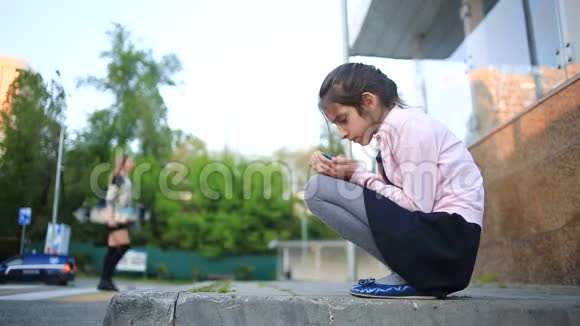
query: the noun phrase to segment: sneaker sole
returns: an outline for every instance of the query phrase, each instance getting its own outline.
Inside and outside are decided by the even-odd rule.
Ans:
[[[388,299],[405,299],[426,300],[435,300],[440,299],[435,296],[380,296],[368,294],[364,294],[352,292],[350,292],[350,294],[357,297],[366,298]]]

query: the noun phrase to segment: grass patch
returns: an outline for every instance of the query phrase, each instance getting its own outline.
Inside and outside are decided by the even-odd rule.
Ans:
[[[479,287],[487,285],[495,286],[499,288],[506,288],[510,287],[510,283],[505,283],[499,280],[498,279],[495,275],[490,273],[491,274],[483,274],[479,277],[473,281],[473,285],[477,287]]]
[[[279,287],[279,286],[262,282],[258,282],[258,286],[262,287],[266,287],[274,289],[279,291],[286,292],[293,296],[297,296],[298,294],[289,289]]]
[[[226,293],[231,292],[233,291],[231,287],[231,281],[229,280],[225,281],[220,283],[222,283],[219,287],[217,292],[220,293]]]
[[[475,280],[474,281],[475,284],[478,285],[483,285],[497,282],[497,277],[493,274],[483,274]]]
[[[233,292],[231,285],[231,280],[226,281],[214,282],[206,286],[190,289],[189,292],[194,293],[211,292],[224,293]]]

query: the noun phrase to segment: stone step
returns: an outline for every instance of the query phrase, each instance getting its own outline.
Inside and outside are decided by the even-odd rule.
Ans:
[[[347,294],[350,285],[312,282],[233,282],[228,293],[206,292],[176,292],[141,290],[123,292],[112,298],[103,325],[336,325],[538,325],[580,325],[580,287],[519,286],[515,287],[474,287],[452,294],[445,300],[375,299],[356,298]],[[198,288],[212,283],[202,283],[191,286]]]

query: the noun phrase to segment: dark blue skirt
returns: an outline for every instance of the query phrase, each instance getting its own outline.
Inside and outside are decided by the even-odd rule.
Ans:
[[[468,285],[473,271],[479,245],[481,229],[478,224],[467,222],[461,215],[442,212],[425,213],[420,211],[410,212],[392,201],[373,191],[365,188],[364,193],[365,204],[370,225],[375,242],[385,261],[391,269],[402,277],[410,284],[424,293],[439,296],[462,290]]]

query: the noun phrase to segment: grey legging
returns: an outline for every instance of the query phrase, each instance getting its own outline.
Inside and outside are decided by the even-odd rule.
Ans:
[[[361,248],[381,262],[386,265],[385,261],[377,248],[372,235],[367,216],[363,195],[363,188],[358,185],[331,177],[323,175],[316,175],[309,180],[305,187],[305,204],[310,211],[343,237]]]

